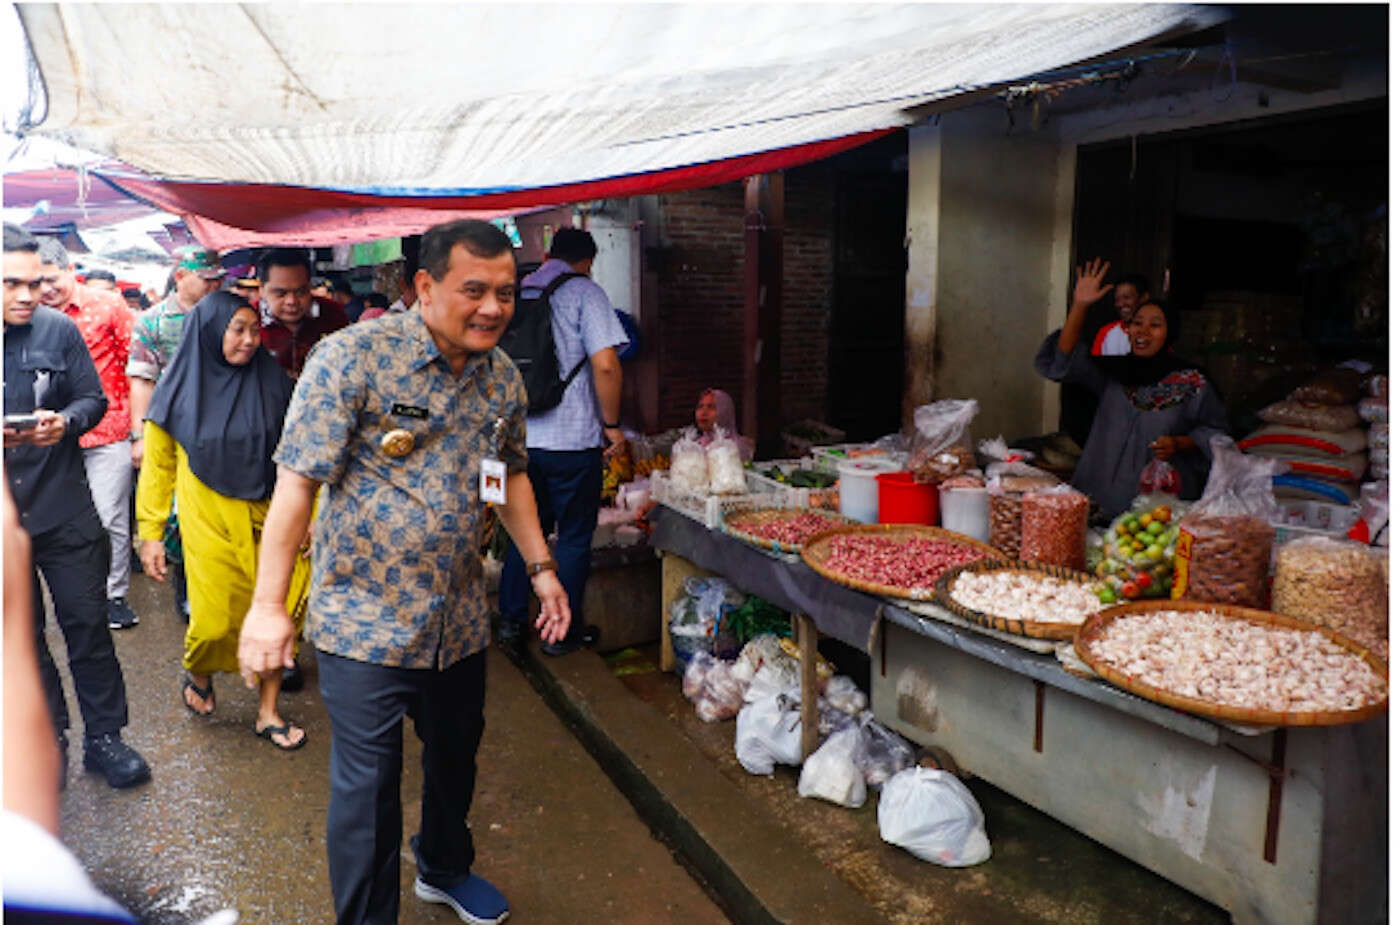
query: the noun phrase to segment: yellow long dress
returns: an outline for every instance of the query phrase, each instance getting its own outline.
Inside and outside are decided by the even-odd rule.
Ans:
[[[201,482],[190,468],[185,451],[166,430],[147,420],[144,428],[145,448],[136,497],[138,535],[141,540],[161,540],[171,505],[172,490],[177,501],[191,614],[185,639],[184,668],[198,675],[238,671],[237,646],[241,625],[251,603],[256,577],[258,551],[269,500],[250,501],[222,496]],[[298,555],[292,574],[286,603],[300,636],[310,578],[309,561]]]

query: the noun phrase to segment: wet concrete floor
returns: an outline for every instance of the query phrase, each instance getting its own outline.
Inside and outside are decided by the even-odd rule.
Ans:
[[[131,719],[124,737],[152,763],[153,781],[130,791],[117,791],[81,769],[80,721],[66,667],[61,636],[50,620],[48,642],[62,671],[74,723],[67,789],[62,798],[62,837],[100,887],[149,924],[191,923],[224,908],[238,909],[243,923],[307,923],[332,921],[324,840],[330,728],[317,691],[314,655],[308,648],[299,658],[309,680],[303,692],[283,695],[283,714],[308,729],[308,745],[294,753],[282,753],[251,735],[257,700],[235,675],[216,676],[217,712],[207,720],[185,711],[178,695],[183,628],[174,613],[170,589],[138,574],[129,601],[142,619],[138,627],[113,634],[127,685]],[[501,887],[512,905],[512,923],[572,923],[588,919],[624,923],[721,923],[726,916],[647,827],[514,665],[493,649],[488,668],[487,724],[471,816],[478,852],[476,871]],[[446,907],[425,905],[412,895],[414,864],[406,839],[417,828],[421,779],[418,742],[409,722],[405,728],[404,828],[400,922],[455,923]]]

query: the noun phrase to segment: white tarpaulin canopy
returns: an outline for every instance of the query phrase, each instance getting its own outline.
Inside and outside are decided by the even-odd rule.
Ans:
[[[909,124],[917,107],[978,88],[1037,74],[1213,24],[1225,16],[1220,8],[1185,5],[531,5],[277,4],[20,4],[20,13],[47,90],[47,115],[34,131],[109,155],[159,178],[283,184],[384,195],[460,197],[580,183],[674,169]]]

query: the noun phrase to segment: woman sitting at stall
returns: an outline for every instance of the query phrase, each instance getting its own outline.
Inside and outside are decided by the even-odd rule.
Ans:
[[[753,441],[740,435],[737,430],[735,404],[732,398],[727,392],[717,389],[706,389],[700,396],[694,413],[694,424],[699,433],[698,442],[703,446],[707,446],[715,439],[718,429],[737,441],[741,456],[746,461],[752,460],[754,453],[754,445]]]
[[[1094,390],[1100,400],[1082,456],[1071,483],[1098,502],[1105,513],[1113,517],[1127,508],[1137,493],[1140,473],[1153,457],[1170,462],[1180,472],[1183,498],[1198,498],[1209,469],[1209,438],[1227,428],[1226,413],[1221,399],[1199,368],[1176,357],[1169,348],[1178,328],[1176,316],[1160,302],[1150,298],[1135,310],[1128,323],[1130,355],[1093,358],[1080,337],[1088,309],[1112,288],[1102,284],[1110,265],[1097,259],[1078,270],[1072,306],[1063,329],[1048,336],[1035,357],[1035,369],[1050,380],[1075,382]]]
[[[174,358],[154,391],[144,427],[146,449],[136,494],[140,555],[147,575],[163,582],[167,566],[161,539],[173,492],[180,512],[191,612],[185,639],[181,696],[185,708],[204,717],[215,711],[213,672],[238,672],[237,645],[243,619],[250,605],[256,576],[258,544],[275,480],[274,453],[294,384],[260,342],[259,313],[236,293],[214,292],[196,304]],[[280,670],[260,679],[255,734],[283,750],[293,750],[305,744],[305,730],[283,719],[276,706],[282,678]],[[288,611],[300,618],[309,577],[308,562],[299,558],[288,597]]]

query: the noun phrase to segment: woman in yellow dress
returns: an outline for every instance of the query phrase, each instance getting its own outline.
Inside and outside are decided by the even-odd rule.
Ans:
[[[275,479],[274,453],[294,384],[260,343],[260,316],[246,301],[231,292],[214,292],[200,301],[187,321],[180,345],[154,392],[144,425],[145,453],[136,495],[140,555],[147,574],[163,582],[167,571],[162,537],[173,492],[180,514],[191,613],[185,640],[181,697],[188,710],[204,717],[215,711],[213,672],[238,672],[237,645],[242,622],[250,604],[255,582],[259,541]],[[306,730],[283,719],[276,706],[282,679],[280,671],[260,678],[258,715],[253,727],[255,734],[285,751],[305,744]],[[298,614],[309,583],[309,566],[303,557],[297,564],[287,602],[290,613]]]

